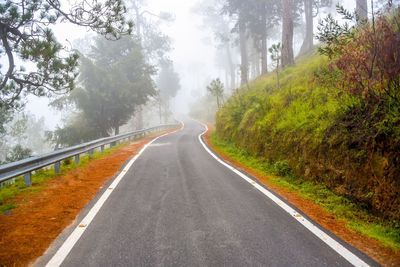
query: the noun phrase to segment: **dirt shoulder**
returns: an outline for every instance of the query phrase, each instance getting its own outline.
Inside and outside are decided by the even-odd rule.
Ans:
[[[261,183],[267,187],[289,203],[296,207],[318,224],[336,235],[372,258],[380,264],[384,266],[400,266],[400,252],[395,252],[388,248],[383,246],[377,241],[352,230],[347,227],[345,222],[337,219],[331,214],[313,202],[302,197],[296,192],[280,187],[275,184],[271,183],[270,179],[267,175],[246,166],[240,162],[231,158],[216,147],[210,142],[210,130],[204,135],[204,139],[209,147],[213,149],[221,158],[256,178]]]
[[[18,206],[8,215],[0,214],[0,266],[27,266],[44,253],[46,250],[62,231],[73,222],[79,213],[94,197],[104,184],[116,174],[125,162],[139,152],[143,146],[155,137],[154,135],[137,141],[117,150],[106,156],[99,159],[92,160],[86,165],[71,171],[48,182],[44,189],[37,193],[21,193],[13,200]]]

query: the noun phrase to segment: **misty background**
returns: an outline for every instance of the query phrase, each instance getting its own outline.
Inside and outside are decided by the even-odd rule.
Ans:
[[[174,111],[178,113],[185,113],[189,112],[190,103],[194,103],[196,98],[206,94],[206,84],[215,77],[224,77],[224,71],[218,68],[219,63],[217,46],[212,29],[204,25],[203,16],[195,11],[196,6],[201,2],[199,1],[172,0],[168,1],[158,0],[148,0],[145,8],[156,14],[163,12],[168,12],[174,15],[175,20],[161,25],[163,32],[171,37],[173,50],[170,53],[170,58],[174,61],[176,70],[179,74],[181,81],[182,88],[173,101],[174,105]],[[29,96],[26,108],[27,111],[39,118],[44,117],[45,125],[48,130],[52,130],[58,125],[62,124],[63,112],[60,112],[48,106],[50,101],[45,98],[41,98],[33,96]],[[67,23],[63,23],[53,28],[59,42],[63,43],[66,47],[70,47],[74,40],[81,38],[91,32],[87,29]],[[355,1],[343,1],[344,7],[352,11],[355,7]],[[279,34],[275,40],[270,40],[271,44],[280,40]],[[239,65],[239,55],[237,50],[236,52],[237,60],[236,64]],[[333,7],[340,1],[333,1],[332,7]],[[294,44],[300,45],[302,42],[295,41]],[[323,17],[324,13],[319,14],[320,19]]]
[[[173,122],[176,114],[189,114],[202,120],[213,121],[216,110],[233,91],[241,85],[241,54],[239,42],[239,35],[235,26],[237,18],[225,10],[226,0],[198,0],[194,1],[172,0],[168,1],[156,0],[128,0],[124,2],[127,8],[127,18],[134,22],[132,42],[136,42],[138,51],[133,50],[128,53],[138,53],[131,62],[143,62],[143,67],[136,75],[144,77],[140,81],[147,84],[136,84],[137,88],[147,89],[131,100],[123,97],[128,92],[120,92],[121,101],[125,100],[125,104],[103,103],[114,108],[121,107],[119,118],[90,129],[81,126],[88,124],[88,115],[95,122],[90,101],[95,102],[96,90],[106,83],[100,79],[102,69],[95,73],[89,72],[97,66],[113,64],[112,59],[102,59],[101,52],[96,55],[96,51],[114,46],[112,42],[130,42],[123,38],[118,41],[103,40],[88,28],[64,22],[48,26],[53,30],[56,39],[63,47],[66,52],[77,51],[80,55],[80,74],[77,80],[76,89],[64,96],[40,97],[29,94],[21,101],[26,105],[13,113],[12,120],[6,124],[0,145],[0,161],[4,161],[11,150],[17,151],[18,157],[10,156],[9,161],[16,160],[27,156],[40,154],[93,139],[143,128],[163,123]],[[314,34],[317,29],[318,22],[330,13],[336,18],[340,19],[336,11],[336,4],[341,3],[346,9],[354,11],[356,1],[345,1],[333,0],[321,5],[314,17]],[[306,34],[304,29],[305,21],[304,11],[300,11],[295,21],[293,47],[295,56],[298,54]],[[252,39],[248,36],[249,77],[251,81],[262,74],[257,53],[253,46]],[[281,42],[282,21],[277,20],[267,35],[267,49],[272,45]],[[207,86],[217,78],[221,90],[219,98],[215,102],[212,89]],[[112,85],[104,91],[104,99],[113,99],[112,87],[118,85]],[[123,62],[124,53],[121,49],[121,58],[115,59],[128,68],[127,62]],[[66,0],[61,2],[62,6],[67,7],[76,3]],[[269,59],[267,71],[272,71],[275,67]],[[6,58],[2,57],[2,66],[7,65]],[[267,52],[267,59],[271,57],[271,52]],[[117,52],[109,51],[110,55]]]

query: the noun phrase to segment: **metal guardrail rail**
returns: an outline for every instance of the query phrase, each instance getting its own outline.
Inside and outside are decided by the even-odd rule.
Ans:
[[[39,156],[32,157],[19,161],[7,164],[0,165],[0,183],[7,181],[19,176],[24,176],[25,183],[28,187],[32,185],[31,172],[53,164],[56,173],[60,173],[61,161],[73,157],[75,158],[75,163],[79,163],[80,155],[86,153],[93,154],[95,149],[100,148],[102,152],[107,144],[111,146],[120,141],[121,141],[144,136],[149,133],[163,130],[179,126],[179,124],[170,124],[166,125],[162,125],[141,130],[100,139],[71,147],[58,150]]]

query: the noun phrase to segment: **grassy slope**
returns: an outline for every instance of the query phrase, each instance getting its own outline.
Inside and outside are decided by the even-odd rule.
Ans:
[[[319,178],[307,177],[308,168],[317,168],[327,162],[314,162],[319,160],[318,151],[325,141],[324,137],[327,130],[334,123],[335,119],[346,112],[346,107],[352,104],[356,100],[332,87],[328,81],[321,82],[317,77],[325,77],[324,72],[328,71],[326,58],[315,55],[305,59],[300,59],[296,66],[288,68],[281,74],[281,88],[277,88],[275,74],[270,74],[259,78],[237,92],[224,106],[217,114],[216,127],[216,134],[212,136],[213,144],[235,159],[251,167],[269,174],[274,174],[273,182],[283,187],[296,191],[305,198],[310,199],[332,213],[338,218],[346,220],[349,227],[378,240],[387,246],[396,250],[400,250],[400,228],[397,222],[389,222],[372,215],[361,203],[352,201],[340,194],[341,187],[336,185],[335,191],[328,188],[330,176],[323,173]],[[321,166],[322,170],[327,167]]]
[[[322,141],[323,134],[339,111],[341,102],[350,101],[349,97],[342,95],[336,90],[309,78],[326,70],[327,59],[317,56],[312,56],[311,59],[303,59],[294,67],[287,68],[281,75],[281,89],[276,88],[276,74],[270,74],[259,78],[233,96],[219,113],[217,125],[219,133],[231,132],[233,139],[241,136],[243,145],[255,137],[267,140],[263,137],[268,133],[291,139],[287,140],[293,143],[306,139],[312,143],[317,144]],[[263,147],[250,147],[255,152],[262,152]],[[295,132],[297,136],[294,140],[291,135]],[[251,134],[243,135],[244,131]]]

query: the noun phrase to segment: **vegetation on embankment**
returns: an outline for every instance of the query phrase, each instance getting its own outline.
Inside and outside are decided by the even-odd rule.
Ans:
[[[275,73],[263,76],[237,91],[218,112],[216,118],[216,133],[220,140],[232,144],[269,165],[281,165],[285,172],[301,182],[305,181],[323,185],[334,193],[347,199],[394,228],[399,229],[400,225],[400,90],[399,52],[399,12],[392,16],[377,18],[374,28],[368,24],[350,34],[344,42],[334,44],[334,55],[330,60],[326,57],[315,54],[299,59],[295,66],[284,69],[280,75],[280,85],[278,89]]]

